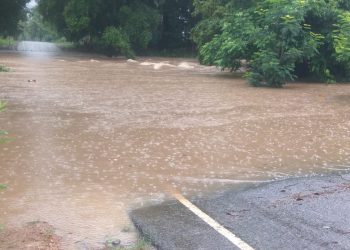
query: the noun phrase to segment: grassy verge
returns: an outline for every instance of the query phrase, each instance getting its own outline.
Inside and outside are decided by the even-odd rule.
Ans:
[[[59,42],[55,42],[55,45],[61,49],[64,50],[73,50],[77,48],[77,47],[74,43],[65,41],[57,41]]]
[[[5,141],[6,143],[6,138],[2,138],[3,135],[7,135],[7,132],[2,130],[0,130],[0,144],[4,143]],[[6,107],[6,103],[2,101],[0,101],[0,112],[4,110]],[[5,185],[0,183],[0,191],[5,189],[8,187]]]
[[[0,37],[0,49],[10,49],[16,46],[17,41],[15,40],[11,37]]]
[[[9,72],[10,71],[9,68],[5,67],[7,66],[1,65],[0,66],[0,72]]]

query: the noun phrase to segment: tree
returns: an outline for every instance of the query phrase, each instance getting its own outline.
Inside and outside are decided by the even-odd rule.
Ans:
[[[190,35],[191,30],[194,26],[197,21],[197,18],[194,18],[192,14],[194,10],[193,1],[191,0],[166,0],[160,9],[162,17],[161,25],[159,31],[159,39],[156,43],[156,47],[159,49],[170,49],[189,48],[193,46],[192,41]]]
[[[125,32],[122,29],[113,27],[114,26],[110,26],[105,29],[101,41],[107,55],[112,56],[114,55],[114,53],[126,55],[127,57],[131,58],[133,57],[133,53],[131,49],[130,44],[129,38]]]
[[[345,79],[349,78],[350,54],[344,52],[349,51],[350,19],[347,14],[348,6],[347,1],[339,0],[328,1],[324,0],[317,1],[311,0],[300,1],[296,0],[277,0],[241,1],[233,0],[224,2],[217,0],[203,1],[195,0],[196,13],[202,15],[204,19],[194,30],[194,39],[199,47],[201,61],[206,64],[215,65],[224,69],[235,70],[242,66],[242,62],[246,62],[248,70],[246,76],[251,84],[255,86],[265,86],[280,87],[288,81],[301,76],[312,76],[325,81],[330,82],[336,79]],[[205,33],[197,31],[203,24],[217,16],[214,26],[208,26],[209,30]]]
[[[107,47],[110,55],[112,47],[108,44],[102,44],[108,40],[102,38],[108,33],[110,39],[112,34],[117,35],[114,41],[128,41],[131,50],[137,52],[142,52],[150,47],[158,49],[174,49],[186,47],[192,47],[192,42],[190,38],[190,31],[197,19],[192,16],[193,7],[192,0],[132,0],[128,1],[122,0],[38,0],[39,11],[46,21],[52,24],[60,34],[69,40],[82,45],[91,49],[99,49],[105,51]],[[127,36],[126,40],[120,38],[122,33]],[[118,49],[114,53],[123,51]],[[108,27],[114,27],[113,31]]]
[[[127,56],[131,55],[131,50],[141,50],[147,48],[153,37],[154,32],[160,24],[160,16],[157,7],[158,1],[147,1],[135,0],[129,1],[115,0],[39,0],[39,12],[43,15],[45,20],[55,25],[56,29],[69,40],[92,48],[106,50],[107,47],[109,55],[114,47],[116,49],[113,53],[121,53]],[[123,44],[117,45],[118,41]]]
[[[26,10],[26,4],[30,1],[28,0],[1,0],[0,17],[0,35],[7,36],[15,36],[19,33],[18,24],[19,20],[23,19],[25,18]]]
[[[20,38],[21,40],[42,41],[49,41],[47,42],[53,41],[59,39],[59,36],[53,27],[48,23],[44,21],[42,16],[39,12],[37,7],[31,10],[27,17],[27,21],[20,21],[19,26],[21,31]]]

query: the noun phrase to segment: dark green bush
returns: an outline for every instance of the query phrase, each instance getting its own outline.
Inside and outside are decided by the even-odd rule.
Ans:
[[[1,65],[0,66],[0,72],[8,72],[9,70],[10,69],[5,66]],[[1,101],[0,103],[1,104]],[[1,108],[1,105],[0,106]]]
[[[348,80],[350,67],[350,15],[347,10],[348,6],[347,1],[334,0],[330,1],[322,0],[318,1],[310,0],[268,0],[252,1],[243,6],[240,1],[232,0],[227,3],[219,5],[218,9],[221,17],[216,23],[216,27],[206,27],[211,30],[205,32],[211,36],[207,38],[197,31],[200,27],[213,17],[205,17],[193,32],[194,38],[199,47],[200,58],[203,63],[217,66],[223,69],[236,70],[241,67],[243,60],[248,71],[246,77],[253,86],[263,86],[280,87],[288,81],[293,80],[297,77],[310,76],[326,82],[333,82],[337,80]],[[198,13],[207,13],[201,9],[203,5],[196,5]]]
[[[120,54],[130,58],[134,57],[130,44],[129,38],[125,32],[122,29],[114,27],[108,26],[103,33],[101,41],[102,46],[105,51],[107,55],[111,56]]]

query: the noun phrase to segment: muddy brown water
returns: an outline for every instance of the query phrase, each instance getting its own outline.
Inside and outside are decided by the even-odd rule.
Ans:
[[[29,54],[10,52],[0,52],[0,63],[10,67],[12,72],[0,74],[0,99],[8,101],[8,109],[0,115],[0,128],[9,131],[13,141],[0,146],[0,183],[8,184],[8,189],[0,193],[0,223],[7,226],[18,225],[31,221],[45,221],[53,225],[63,237],[67,248],[73,248],[80,242],[99,243],[109,237],[118,237],[125,243],[133,241],[135,234],[131,228],[127,213],[132,208],[160,202],[170,198],[165,190],[169,184],[187,195],[198,195],[233,187],[238,180],[261,181],[347,169],[350,159],[350,85],[289,84],[283,89],[259,89],[247,86],[246,81],[211,67],[199,66],[195,60],[185,59],[141,58],[136,62],[119,59],[108,59],[94,55],[68,54]]]

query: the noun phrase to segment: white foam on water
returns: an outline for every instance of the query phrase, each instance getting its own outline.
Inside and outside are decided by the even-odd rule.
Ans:
[[[175,67],[177,66],[173,65],[166,61],[167,62],[162,62],[156,63],[146,62],[140,63],[140,65],[145,66],[153,66],[154,71],[155,70],[158,70],[164,67]]]
[[[178,66],[179,68],[186,69],[193,69],[196,67],[194,65],[187,62],[181,62]]]
[[[127,62],[130,63],[137,63],[138,61],[132,59],[128,59]]]

